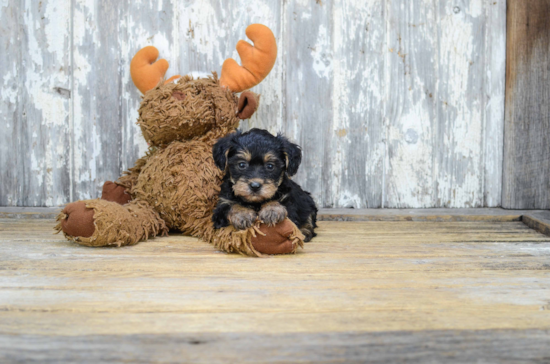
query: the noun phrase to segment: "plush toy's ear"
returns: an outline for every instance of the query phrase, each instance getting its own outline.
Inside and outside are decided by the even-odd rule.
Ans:
[[[301,149],[298,145],[291,142],[285,137],[280,134],[277,137],[281,142],[283,146],[283,150],[285,155],[286,161],[286,167],[288,176],[292,176],[296,174],[301,163],[302,155]]]
[[[233,133],[225,137],[218,140],[213,147],[213,158],[216,165],[220,170],[225,171],[227,168],[227,162],[228,156],[231,146],[231,144],[235,136],[238,135],[238,131],[237,133]]]
[[[241,93],[238,103],[237,117],[241,119],[248,119],[254,114],[258,107],[260,99],[260,95],[257,94],[250,91],[245,91]]]

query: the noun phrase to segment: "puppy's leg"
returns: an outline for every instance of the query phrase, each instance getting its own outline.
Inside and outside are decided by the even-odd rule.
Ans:
[[[314,232],[314,228],[313,217],[314,216],[310,215],[305,223],[301,226],[299,228],[302,233],[305,237],[304,242],[309,242],[316,235]]]
[[[286,218],[288,214],[286,208],[277,201],[272,201],[263,205],[259,213],[259,217],[262,222],[269,226],[274,226],[281,222]]]
[[[215,229],[218,229],[229,226],[230,223],[228,219],[228,214],[231,208],[232,204],[226,203],[221,197],[213,213],[212,220]]]
[[[236,229],[243,230],[250,228],[254,223],[257,218],[257,213],[253,210],[242,206],[237,204],[233,204],[227,216],[229,221]]]

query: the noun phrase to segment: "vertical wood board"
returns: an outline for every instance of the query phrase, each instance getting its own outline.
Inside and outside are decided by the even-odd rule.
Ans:
[[[304,149],[302,164],[295,179],[311,192],[316,201],[321,205],[325,204],[324,196],[327,189],[326,181],[330,178],[326,166],[335,156],[331,153],[328,145],[332,136],[331,120],[335,111],[332,104],[334,99],[333,88],[333,44],[334,40],[331,19],[331,3],[322,3],[314,4],[306,1],[285,3],[285,41],[281,50],[284,54],[285,69],[283,130],[286,135],[298,143]]]
[[[323,196],[324,206],[333,207],[379,207],[382,196],[384,176],[385,130],[383,104],[385,96],[384,73],[387,66],[381,56],[385,53],[386,32],[385,23],[385,0],[371,1],[350,1],[334,2],[331,10],[333,42],[332,48],[333,90],[331,102],[332,114],[326,133],[326,147],[324,167],[327,171],[323,176],[324,187]],[[314,120],[311,125],[305,125],[304,131],[315,130],[319,120]]]
[[[89,199],[98,196],[104,181],[116,179],[121,171],[121,114],[120,110],[121,92],[120,64],[121,58],[119,36],[121,32],[121,7],[120,2],[104,0],[91,1],[83,0],[73,0],[73,71],[73,150],[72,154],[73,164],[73,199]]]
[[[546,209],[550,208],[550,41],[550,0],[535,0],[527,2],[508,0],[508,26],[506,81],[506,104],[502,203],[505,208]]]
[[[0,122],[3,127],[0,133],[0,167],[2,171],[0,187],[0,205],[11,206],[23,203],[20,199],[22,186],[18,182],[23,168],[17,168],[19,153],[14,142],[21,133],[21,116],[19,111],[21,88],[20,80],[21,64],[21,36],[22,20],[18,13],[17,0],[0,3],[0,45],[1,49],[0,56],[0,67],[2,74],[0,112]]]
[[[505,33],[503,17],[506,2],[477,0],[454,2],[456,3],[418,1],[388,3],[388,40],[387,103],[385,107],[388,126],[387,145],[385,207],[399,208],[412,207],[484,207],[497,206],[500,201],[500,188],[502,151],[504,80],[504,56],[500,50],[504,49]]]
[[[64,1],[54,0],[42,1],[38,4],[30,0],[16,2],[9,1],[0,3],[1,38],[0,67],[3,80],[1,90],[0,117],[2,121],[0,167],[2,171],[0,186],[0,205],[25,206],[46,206],[59,205],[68,201],[70,197],[70,164],[68,159],[71,139],[69,119],[70,111],[70,33],[64,30],[70,29],[71,20],[70,8]]]

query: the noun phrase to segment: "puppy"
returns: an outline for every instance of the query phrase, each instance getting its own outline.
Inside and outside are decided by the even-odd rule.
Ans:
[[[311,196],[289,178],[296,174],[301,161],[301,150],[299,146],[290,142],[282,135],[274,136],[265,130],[253,129],[244,133],[238,131],[217,141],[213,148],[213,158],[218,168],[225,172],[217,205],[212,218],[215,228],[221,228],[231,224],[238,229],[246,229],[252,226],[257,219],[270,226],[274,226],[288,217],[304,233],[306,243],[315,236],[317,208]]]

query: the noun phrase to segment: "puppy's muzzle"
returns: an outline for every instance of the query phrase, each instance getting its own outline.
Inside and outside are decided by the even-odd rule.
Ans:
[[[269,181],[263,179],[257,178],[248,180],[244,179],[239,179],[233,186],[233,190],[236,196],[238,196],[249,202],[255,203],[259,203],[263,201],[272,197],[277,190],[277,186]]]
[[[262,188],[262,184],[261,183],[256,181],[253,181],[249,183],[249,187],[253,192],[257,192]]]

